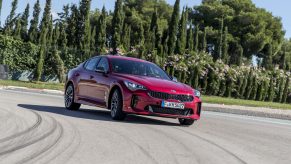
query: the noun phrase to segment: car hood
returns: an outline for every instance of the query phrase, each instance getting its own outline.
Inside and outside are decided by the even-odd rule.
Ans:
[[[189,86],[185,84],[178,82],[151,77],[134,75],[122,74],[115,74],[115,75],[120,77],[124,80],[130,81],[133,82],[140,84],[144,86],[150,90],[154,91],[171,93],[176,94],[193,94],[193,89]]]

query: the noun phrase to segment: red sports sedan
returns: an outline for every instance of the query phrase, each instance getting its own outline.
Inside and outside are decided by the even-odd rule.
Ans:
[[[70,110],[78,110],[81,104],[103,107],[111,110],[111,117],[116,120],[123,120],[127,114],[149,115],[173,118],[178,118],[181,125],[191,125],[200,118],[201,108],[200,92],[183,83],[177,82],[176,78],[172,78],[158,66],[150,62],[139,59],[127,57],[106,55],[108,56],[97,56],[90,59],[81,64],[76,68],[69,71],[66,84],[65,93],[65,107]]]

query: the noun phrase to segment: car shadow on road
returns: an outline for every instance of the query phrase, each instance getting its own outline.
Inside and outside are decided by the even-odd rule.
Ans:
[[[161,120],[154,119],[141,116],[133,115],[128,115],[124,121],[116,121],[112,120],[110,115],[110,111],[102,110],[85,109],[83,108],[77,111],[72,111],[68,110],[63,107],[53,106],[36,105],[24,104],[18,104],[19,107],[26,109],[37,111],[53,113],[71,117],[87,119],[93,120],[106,121],[124,123],[145,124],[156,125],[175,126],[179,126],[179,124],[177,123],[168,122]]]

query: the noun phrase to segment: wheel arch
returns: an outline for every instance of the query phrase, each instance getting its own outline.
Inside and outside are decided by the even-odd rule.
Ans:
[[[65,86],[65,92],[67,91],[66,90],[68,86],[68,85],[72,84],[73,85],[74,93],[74,102],[76,102],[77,98],[77,89],[74,82],[71,80],[67,81],[67,82]],[[64,94],[65,94],[65,93],[64,93]]]
[[[107,105],[106,105],[108,110],[109,109],[111,108],[111,102],[110,104],[112,96],[114,91],[117,89],[120,91],[122,98],[123,101],[123,93],[121,88],[122,87],[117,84],[114,84],[111,88],[109,93],[107,101]],[[123,105],[123,102],[122,103]]]

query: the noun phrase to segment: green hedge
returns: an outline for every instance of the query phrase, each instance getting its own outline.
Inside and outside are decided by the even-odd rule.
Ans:
[[[10,70],[13,71],[21,71],[25,70],[32,71],[35,69],[36,62],[38,57],[39,47],[29,42],[23,42],[20,40],[14,39],[13,37],[2,35],[0,35],[0,64],[3,64],[8,65]]]
[[[237,66],[234,65],[230,66],[224,63],[220,59],[214,62],[211,56],[203,52],[186,54],[181,55],[177,54],[168,57],[166,65],[166,68],[170,74],[175,76],[182,82],[186,82],[194,88],[201,90],[206,95],[230,97],[241,99],[276,102],[285,103],[291,103],[291,88],[290,81],[291,75],[289,71],[285,71],[276,67],[272,70],[266,70],[260,67],[244,66],[245,65]]]

